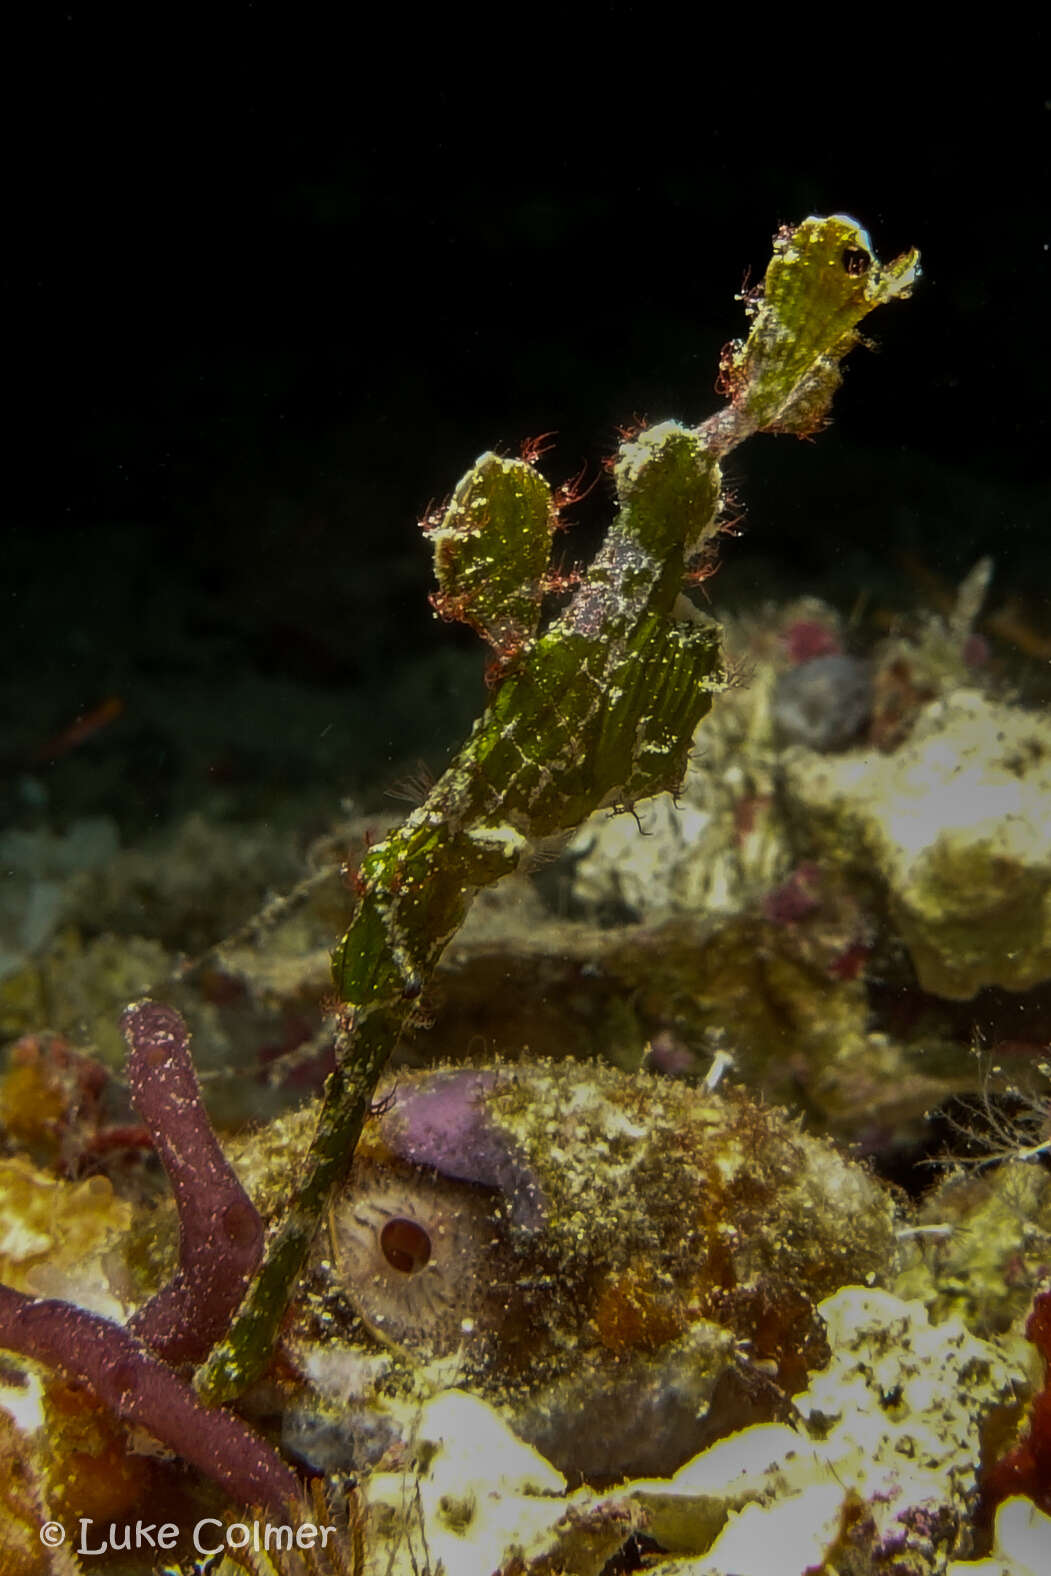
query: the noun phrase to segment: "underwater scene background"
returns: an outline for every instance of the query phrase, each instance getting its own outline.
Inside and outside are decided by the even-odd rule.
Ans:
[[[1047,604],[1047,98],[1016,75],[910,86],[894,62],[865,111],[815,96],[787,126],[776,98],[699,110],[690,56],[640,78],[615,126],[598,67],[545,66],[561,112],[519,116],[537,67],[516,56],[489,78],[415,61],[347,83],[310,48],[301,70],[251,6],[220,22],[210,57],[143,24],[136,71],[119,69],[107,24],[74,11],[27,50],[24,157],[13,161],[4,663],[0,702],[0,1576],[173,1572],[804,1576],[1033,1576],[1051,1546],[1051,632]],[[393,41],[373,22],[356,58],[389,59]],[[634,10],[609,7],[604,48]]]

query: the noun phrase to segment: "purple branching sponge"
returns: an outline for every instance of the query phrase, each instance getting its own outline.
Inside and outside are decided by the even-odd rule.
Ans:
[[[129,1328],[153,1351],[174,1363],[200,1360],[225,1333],[262,1255],[263,1223],[222,1151],[209,1122],[190,1054],[190,1037],[184,1021],[173,1007],[145,999],[126,1008],[121,1026],[129,1048],[128,1073],[132,1103],[148,1129],[169,1179],[178,1211],[180,1230],[179,1266],[172,1279],[132,1317]]]
[[[273,1448],[230,1411],[205,1407],[188,1384],[121,1326],[63,1301],[32,1298],[0,1284],[0,1347],[60,1370],[73,1379],[87,1383],[105,1406],[124,1422],[139,1425],[223,1487],[240,1504],[285,1510],[300,1492],[296,1476]]]
[[[177,1010],[146,1000],[128,1008],[121,1022],[129,1048],[128,1070],[133,1103],[150,1132],[172,1186],[180,1222],[179,1267],[170,1281],[135,1314],[128,1329],[64,1301],[32,1298],[0,1284],[0,1347],[57,1369],[86,1385],[122,1421],[141,1426],[176,1454],[221,1485],[239,1503],[285,1510],[298,1493],[298,1479],[279,1454],[234,1413],[206,1406],[172,1365],[200,1359],[226,1331],[262,1253],[263,1221],[224,1156],[208,1120],[190,1057],[188,1030]]]

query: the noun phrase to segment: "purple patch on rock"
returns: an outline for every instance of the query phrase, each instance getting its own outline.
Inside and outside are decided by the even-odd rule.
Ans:
[[[499,1080],[493,1071],[458,1069],[429,1075],[407,1087],[396,1089],[392,1111],[384,1123],[384,1138],[397,1156],[418,1166],[431,1167],[445,1177],[499,1189],[508,1200],[513,1224],[532,1232],[543,1226],[547,1206],[541,1186],[517,1143],[491,1118],[486,1099]]]

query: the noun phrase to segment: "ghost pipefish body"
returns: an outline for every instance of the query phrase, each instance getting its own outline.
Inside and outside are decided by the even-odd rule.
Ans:
[[[493,649],[491,698],[468,739],[417,811],[364,856],[354,877],[359,899],[350,927],[333,952],[333,976],[340,1003],[335,1063],[301,1171],[231,1329],[195,1376],[198,1392],[215,1404],[234,1397],[265,1369],[287,1307],[325,1213],[348,1173],[378,1081],[477,892],[514,871],[530,843],[579,825],[597,808],[633,802],[681,786],[694,733],[725,679],[719,629],[681,593],[690,576],[710,571],[724,505],[722,465],[727,455],[758,431],[811,435],[822,427],[840,378],[839,362],[859,340],[858,324],[877,306],[909,294],[919,268],[915,250],[881,265],[862,226],[843,214],[780,229],[761,289],[746,294],[750,333],[723,351],[717,387],[728,403],[695,427],[668,420],[622,441],[613,466],[619,509],[602,546],[562,613],[544,625],[544,596],[559,582],[550,565],[560,501],[530,462],[485,454],[461,481],[446,508],[425,523],[435,548],[435,610],[478,631]]]

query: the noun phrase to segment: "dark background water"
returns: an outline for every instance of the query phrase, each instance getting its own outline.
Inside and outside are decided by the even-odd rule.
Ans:
[[[105,809],[132,831],[197,802],[221,814],[264,813],[297,788],[332,803],[453,746],[484,696],[472,638],[432,620],[428,554],[414,523],[486,446],[514,453],[524,437],[555,429],[549,476],[597,475],[623,421],[709,414],[718,351],[745,323],[734,292],[764,269],[774,228],[812,212],[850,211],[867,227],[882,258],[918,244],[925,274],[915,297],[870,321],[879,354],[854,354],[831,430],[813,444],[761,438],[731,462],[748,532],[727,550],[715,602],[810,590],[891,612],[928,594],[925,574],[951,586],[983,552],[997,558],[997,596],[1022,595],[1029,623],[1047,628],[1048,86],[1021,69],[1042,47],[1031,37],[1005,72],[992,60],[917,66],[903,41],[862,68],[847,58],[814,94],[802,65],[762,81],[745,35],[711,40],[702,14],[610,5],[580,13],[581,38],[550,32],[536,14],[503,11],[470,28],[394,14],[351,31],[233,4],[201,22],[173,10],[130,20],[80,6],[41,13],[39,30],[13,47],[4,209],[6,444],[0,812],[24,823]],[[610,503],[600,479],[566,548],[585,554]],[[114,697],[121,713],[71,748],[69,725]]]

